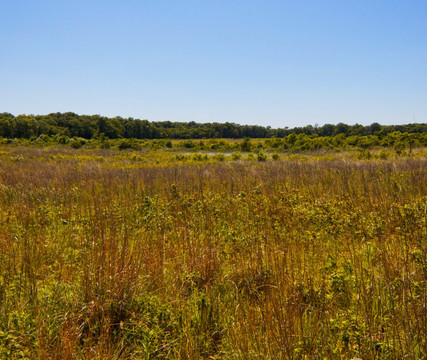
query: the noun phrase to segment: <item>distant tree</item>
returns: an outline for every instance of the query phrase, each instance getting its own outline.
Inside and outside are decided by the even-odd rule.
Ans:
[[[375,134],[377,132],[381,131],[381,127],[382,128],[380,124],[376,122],[375,122],[371,124],[369,128],[370,128],[370,132],[371,134]]]
[[[342,123],[338,123],[335,128],[334,134],[345,134],[345,135],[349,134],[350,130],[350,127],[346,124]]]
[[[26,138],[28,139],[35,135],[32,130],[30,119],[25,116],[21,115],[13,119],[12,123],[12,127],[11,131],[12,137],[19,138]]]
[[[330,124],[325,124],[325,125],[319,128],[318,130],[318,134],[321,136],[332,136],[334,132],[335,128],[335,126]]]
[[[384,144],[395,143],[391,134],[396,133],[419,134],[421,138],[409,138],[405,143],[411,149],[416,146],[423,146],[427,140],[427,124],[415,124],[383,126],[378,123],[374,123],[368,126],[357,124],[351,126],[341,123],[336,125],[326,124],[321,127],[308,125],[304,127],[271,129],[270,125],[266,127],[255,125],[239,125],[231,122],[221,123],[172,122],[171,121],[153,122],[138,119],[117,117],[113,118],[103,117],[99,115],[79,115],[73,112],[59,113],[51,113],[47,115],[22,115],[16,116],[6,112],[0,114],[0,137],[9,138],[31,138],[46,135],[55,139],[55,135],[85,139],[97,138],[102,134],[109,139],[197,139],[240,138],[244,139],[238,146],[244,151],[251,151],[252,145],[248,139],[255,138],[272,139],[264,144],[267,148],[302,149],[314,149],[322,147],[335,147],[337,143],[348,146],[370,146],[377,143]],[[215,144],[225,149],[227,146]]]

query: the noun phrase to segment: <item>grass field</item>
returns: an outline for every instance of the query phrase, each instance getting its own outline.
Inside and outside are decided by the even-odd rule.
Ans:
[[[416,149],[411,154],[347,152],[266,155],[239,153],[229,154],[159,150],[75,149],[68,147],[22,147],[2,146],[0,152],[0,359],[409,359],[427,359],[427,214],[427,158],[425,149]]]

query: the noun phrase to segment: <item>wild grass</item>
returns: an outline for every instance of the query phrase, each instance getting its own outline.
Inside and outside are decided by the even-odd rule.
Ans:
[[[0,358],[17,359],[420,359],[427,357],[427,241],[426,207],[427,201],[427,159],[421,154],[402,157],[359,157],[354,153],[282,155],[277,159],[247,160],[246,156],[234,156],[176,159],[180,152],[151,151],[143,152],[96,149],[2,147],[0,153]]]

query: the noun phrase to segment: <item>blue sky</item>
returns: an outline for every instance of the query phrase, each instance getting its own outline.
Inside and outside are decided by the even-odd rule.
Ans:
[[[427,1],[328,0],[277,1],[273,0],[150,0],[67,0],[25,0],[21,1],[2,1],[0,41],[0,111],[16,114],[42,114],[71,111],[81,114],[130,117],[159,121],[230,122],[278,127],[289,127],[342,122],[349,124],[402,124],[427,121]]]

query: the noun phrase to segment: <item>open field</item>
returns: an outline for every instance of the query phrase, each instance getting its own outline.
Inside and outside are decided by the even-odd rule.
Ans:
[[[427,163],[426,150],[421,148],[398,154],[394,151],[323,152],[300,154],[272,154],[233,152],[226,153],[162,150],[75,149],[67,147],[2,146],[0,150],[0,358],[11,359],[416,359],[427,358]]]

